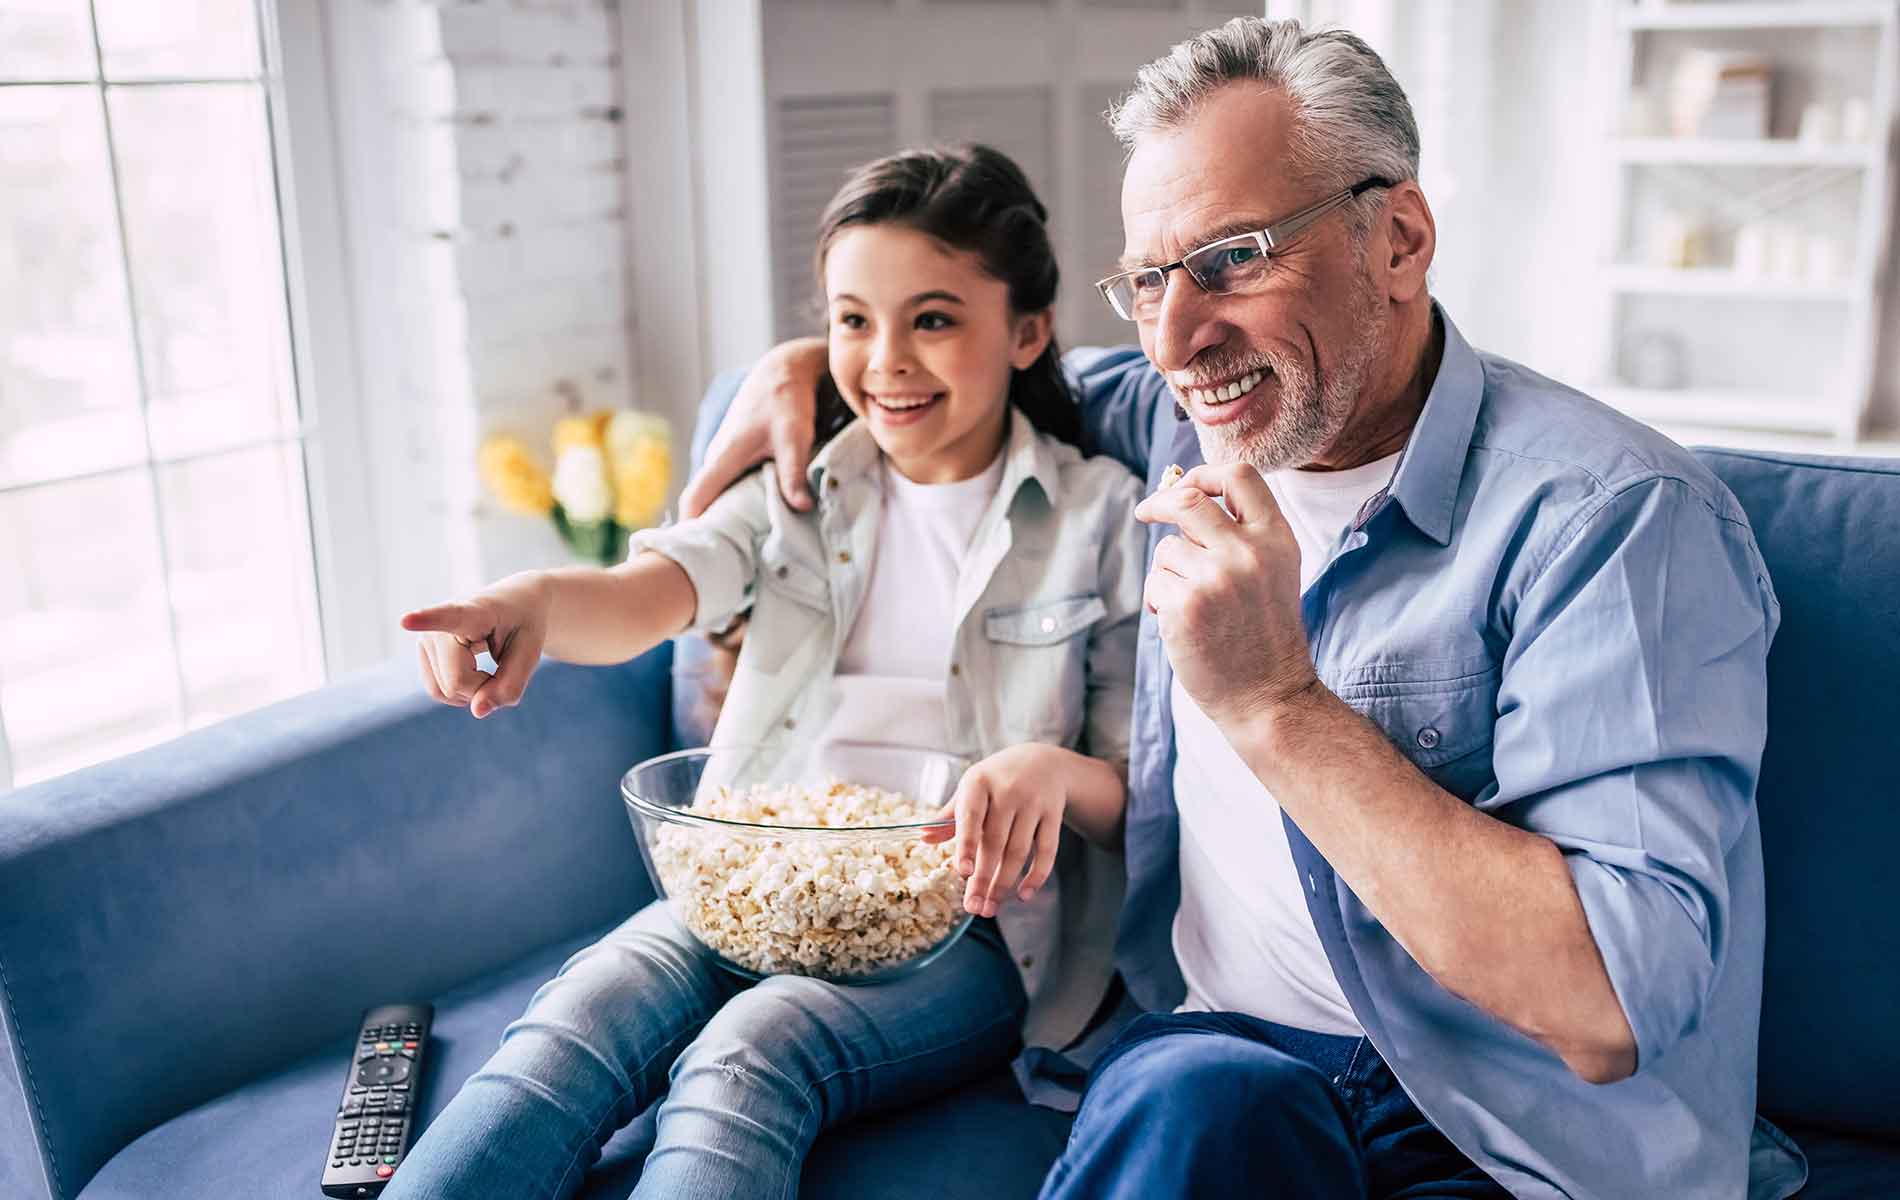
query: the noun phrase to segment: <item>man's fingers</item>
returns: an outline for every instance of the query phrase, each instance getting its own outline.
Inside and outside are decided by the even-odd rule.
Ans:
[[[1171,617],[1179,608],[1191,590],[1189,582],[1180,576],[1166,570],[1151,570],[1144,580],[1143,603],[1148,612],[1154,613],[1161,622],[1165,633]]]
[[[1134,515],[1144,523],[1173,524],[1188,539],[1203,546],[1216,544],[1240,531],[1238,522],[1223,509],[1210,494],[1190,485],[1185,480],[1180,484],[1149,496],[1136,507]]]
[[[470,712],[478,719],[485,718],[498,708],[511,707],[518,703],[538,665],[543,639],[539,632],[517,631],[497,657],[497,672],[477,686],[470,702]]]
[[[777,465],[777,474],[780,490],[787,504],[797,511],[808,511],[812,505],[807,478],[814,434],[813,420],[809,414],[784,414],[773,421],[770,431],[771,455]]]
[[[683,516],[690,519],[701,515],[720,494],[768,456],[769,442],[753,433],[740,431],[727,438],[715,438],[700,469],[688,482],[680,497],[680,508]]]
[[[1151,563],[1151,571],[1162,571],[1183,579],[1197,578],[1207,561],[1206,550],[1177,535],[1168,535],[1158,541]]]
[[[1060,844],[1061,822],[1057,819],[1045,818],[1038,826],[1036,833],[1036,852],[1027,874],[1022,881],[1018,894],[1020,900],[1029,901],[1048,880],[1054,869]]]
[[[1225,511],[1243,526],[1279,515],[1278,506],[1259,471],[1251,463],[1235,463],[1217,467],[1202,465],[1189,470],[1181,481],[1181,486],[1195,489],[1205,494],[1225,500]]]

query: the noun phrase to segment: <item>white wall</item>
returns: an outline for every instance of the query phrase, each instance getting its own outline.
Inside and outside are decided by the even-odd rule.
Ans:
[[[1425,185],[1434,203],[1457,213],[1456,223],[1443,221],[1434,287],[1474,343],[1587,389],[1591,371],[1594,272],[1606,253],[1608,187],[1596,148],[1604,132],[1600,100],[1604,47],[1597,38],[1595,5],[1553,1],[1495,0],[1492,27],[1484,36],[1463,41],[1453,61],[1465,91],[1486,86],[1490,97],[1481,114],[1465,113],[1470,122],[1424,130]],[[1900,284],[1889,270],[1868,432],[1878,438],[1900,432]],[[1485,144],[1482,165],[1461,171],[1448,202],[1435,191],[1435,169],[1459,156],[1466,141]],[[1418,81],[1394,66],[1418,103]],[[1889,253],[1900,253],[1899,207]],[[1463,7],[1457,19],[1470,22],[1481,3]]]
[[[512,570],[564,561],[565,553],[548,524],[496,511],[481,493],[475,473],[475,448],[489,432],[513,432],[541,448],[556,416],[572,408],[632,404],[627,264],[629,254],[621,140],[620,16],[616,0],[441,4],[410,0],[325,0],[369,459],[366,476],[383,556],[390,653],[402,644],[393,619],[402,609],[459,595]]]
[[[618,0],[324,0],[368,460],[363,475],[384,572],[389,652],[400,649],[393,613],[466,590],[507,571],[566,559],[548,526],[491,510],[474,475],[474,449],[487,432],[511,430],[540,445],[554,416],[572,405],[640,405],[672,415],[679,449],[707,370],[746,358],[760,333],[758,304],[739,322],[673,282],[704,270],[687,254],[716,204],[754,204],[753,223],[765,221],[763,187],[731,188],[731,165],[674,137],[655,144],[658,126],[702,129],[732,97],[717,71],[758,56],[722,54],[720,32],[738,19],[759,30],[765,0],[642,0],[637,27],[625,28]],[[1424,181],[1441,220],[1434,288],[1474,342],[1565,380],[1587,381],[1590,278],[1604,241],[1592,5],[1555,0],[1299,0],[1315,16],[1344,18],[1379,43],[1416,103],[1424,138]],[[1877,428],[1900,429],[1900,282],[1891,280],[1874,418]],[[1072,200],[1113,213],[1112,186]]]

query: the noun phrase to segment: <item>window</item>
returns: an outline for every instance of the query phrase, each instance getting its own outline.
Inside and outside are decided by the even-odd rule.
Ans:
[[[0,790],[133,750],[323,682],[324,648],[307,466],[314,429],[300,400],[300,352],[279,170],[281,73],[253,0],[8,0],[0,14],[0,298]]]

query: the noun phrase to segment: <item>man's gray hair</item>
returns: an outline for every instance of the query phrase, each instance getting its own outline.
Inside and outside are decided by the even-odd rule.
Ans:
[[[1291,102],[1294,118],[1288,168],[1295,178],[1319,184],[1324,191],[1340,190],[1372,175],[1396,182],[1418,177],[1419,135],[1409,100],[1378,54],[1358,36],[1341,29],[1306,30],[1298,21],[1240,17],[1181,42],[1138,72],[1134,89],[1104,114],[1117,137],[1131,152],[1142,137],[1174,129],[1185,123],[1214,91],[1235,81],[1256,80],[1280,90]]]

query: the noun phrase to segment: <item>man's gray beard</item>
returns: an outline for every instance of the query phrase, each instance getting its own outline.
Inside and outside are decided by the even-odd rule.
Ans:
[[[1197,423],[1196,430],[1205,462],[1216,465],[1247,461],[1263,474],[1310,463],[1332,444],[1352,418],[1383,335],[1386,318],[1368,279],[1355,297],[1356,318],[1353,341],[1321,387],[1314,371],[1305,362],[1285,361],[1271,353],[1254,356],[1234,374],[1264,366],[1272,370],[1280,390],[1277,406],[1260,406],[1239,421],[1211,427]]]

